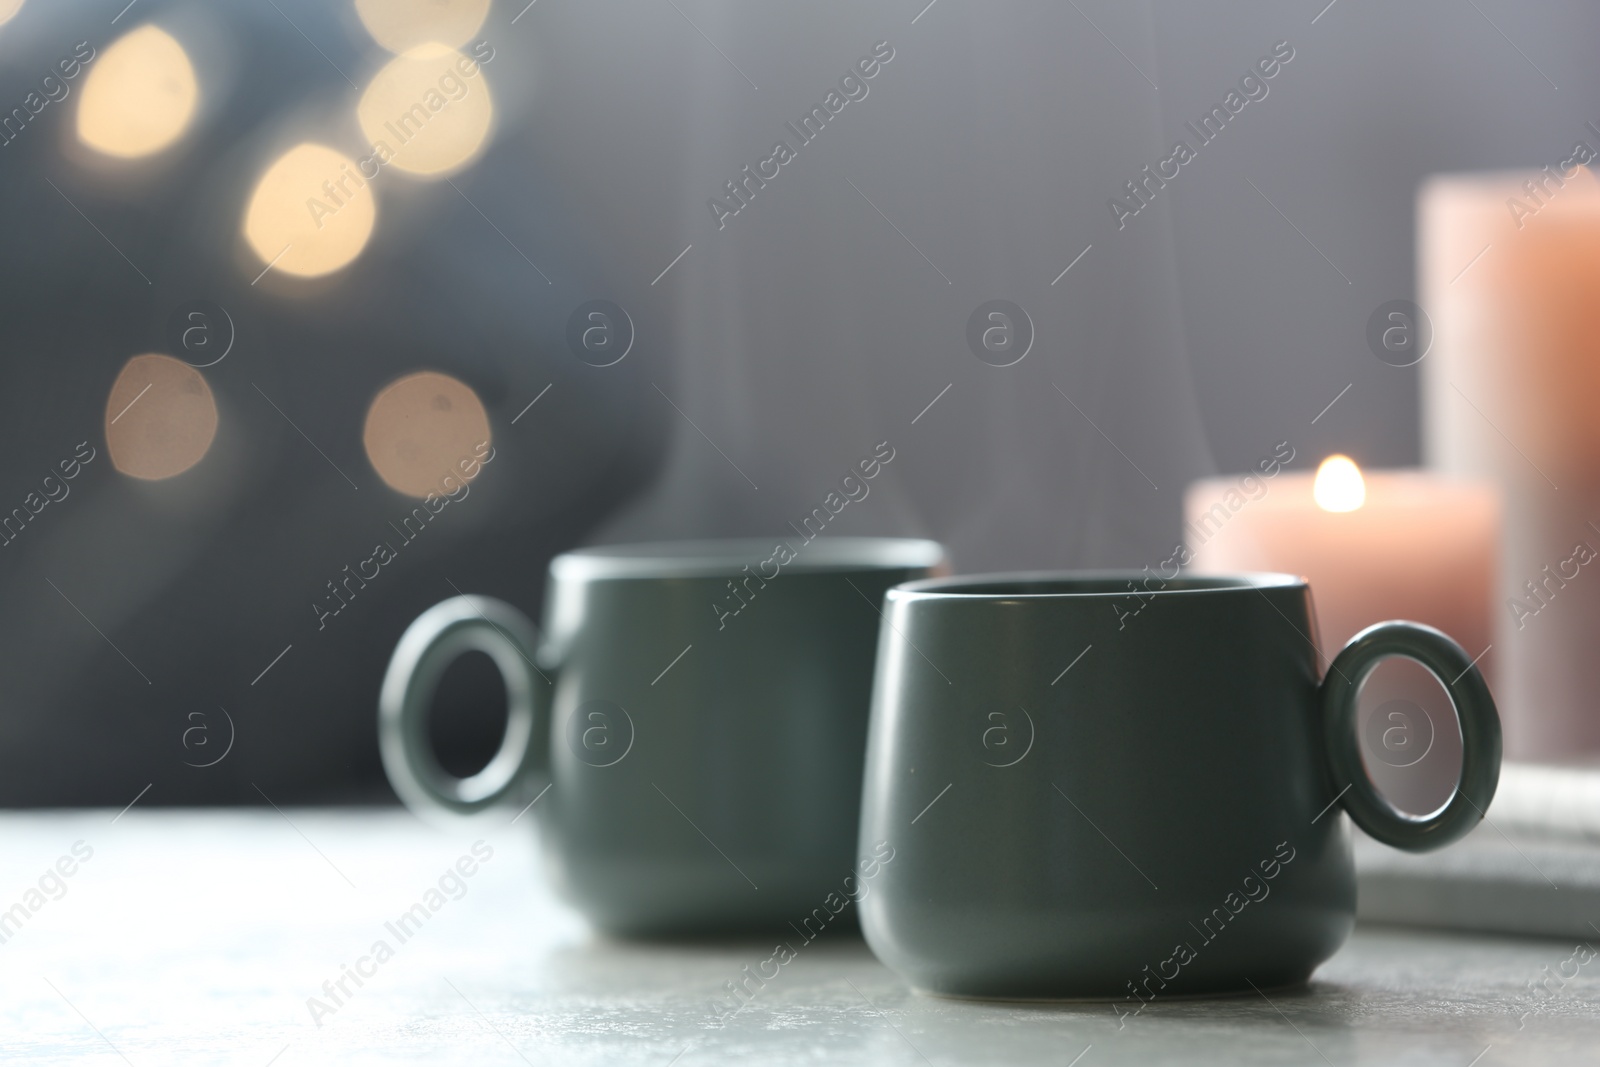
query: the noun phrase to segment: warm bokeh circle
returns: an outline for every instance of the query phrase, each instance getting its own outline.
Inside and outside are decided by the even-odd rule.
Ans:
[[[476,476],[481,450],[491,441],[488,415],[474,391],[458,379],[432,371],[410,374],[389,384],[374,397],[366,416],[363,437],[366,454],[382,480],[393,490],[420,499],[431,493],[446,494]]]
[[[485,22],[492,0],[354,0],[357,14],[368,31],[379,44],[391,52],[399,53],[428,42],[439,42],[452,47],[458,47],[468,42]]]
[[[357,257],[369,241],[376,219],[375,201],[369,183],[358,173],[356,161],[327,146],[306,141],[290,149],[269,166],[252,193],[244,221],[244,235],[263,265],[296,276],[318,276],[339,269]]]
[[[88,69],[77,111],[77,133],[83,143],[105,154],[122,158],[136,158],[159,152],[178,139],[194,117],[199,94],[195,71],[185,50],[171,35],[153,25],[145,25],[124,35],[105,50]]]
[[[428,42],[395,57],[376,73],[360,99],[356,112],[364,134],[386,165],[420,176],[443,175],[469,163],[483,147],[491,127],[493,107],[485,77],[475,61],[446,46]]]
[[[187,363],[163,354],[142,354],[131,358],[116,378],[107,400],[105,433],[108,452],[115,468],[126,475],[147,480],[166,479],[188,470],[204,457],[215,438],[219,415],[213,395],[203,376]]]

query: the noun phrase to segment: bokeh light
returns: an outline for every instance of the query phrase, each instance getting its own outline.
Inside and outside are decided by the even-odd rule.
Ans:
[[[318,276],[341,268],[358,256],[370,238],[376,218],[375,202],[369,185],[352,159],[327,146],[306,142],[291,148],[268,168],[252,193],[244,221],[244,236],[263,264],[293,275]]]
[[[166,479],[191,468],[205,456],[217,433],[218,413],[214,398],[202,374],[182,361],[163,354],[143,354],[131,358],[116,378],[107,400],[105,436],[113,467],[126,475],[147,480]]]
[[[176,141],[193,119],[198,98],[198,87],[192,63],[182,46],[167,33],[150,24],[131,31],[108,47],[88,69],[77,114],[77,133],[83,143],[107,155],[132,159],[157,152]]]
[[[458,47],[468,42],[483,24],[491,5],[491,0],[355,0],[355,10],[368,31],[378,43],[391,52],[400,53],[425,43],[436,42],[452,47]]]
[[[26,0],[0,0],[0,26],[9,21],[18,13]]]
[[[1366,494],[1364,480],[1357,465],[1347,456],[1336,454],[1328,457],[1320,464],[1313,483],[1313,497],[1319,507],[1328,512],[1347,512],[1357,510],[1363,506]]]
[[[363,441],[368,458],[383,481],[392,489],[419,499],[431,493],[448,494],[475,477],[491,438],[487,413],[473,389],[455,378],[436,372],[418,372],[398,379],[381,390],[372,401],[366,417]]]
[[[357,112],[362,130],[386,165],[419,175],[440,175],[468,163],[484,145],[492,121],[493,107],[484,75],[475,61],[439,43],[418,45],[390,61],[374,77],[359,102]]]

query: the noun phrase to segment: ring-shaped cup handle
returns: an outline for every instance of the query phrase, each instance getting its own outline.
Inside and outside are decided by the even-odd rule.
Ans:
[[[534,664],[535,629],[526,616],[511,605],[489,597],[463,595],[441,602],[420,615],[405,631],[391,658],[380,692],[378,725],[381,758],[392,787],[408,807],[422,815],[442,811],[457,815],[471,814],[495,805],[510,793],[534,758],[547,703],[541,695],[542,678]],[[443,769],[432,750],[427,728],[428,711],[442,674],[455,658],[469,649],[490,655],[503,679],[507,695],[507,722],[500,748],[486,766],[470,777],[458,778]]]
[[[1407,621],[1390,621],[1374,625],[1356,634],[1334,659],[1320,689],[1326,750],[1335,791],[1355,823],[1372,838],[1397,848],[1417,852],[1434,850],[1460,838],[1480,823],[1498,785],[1502,753],[1501,725],[1495,704],[1482,675],[1465,651],[1445,634],[1429,626]],[[1448,802],[1433,814],[1417,817],[1397,810],[1377,792],[1366,772],[1359,752],[1356,719],[1360,686],[1381,660],[1393,656],[1406,656],[1421,663],[1442,685],[1454,706],[1462,738],[1462,764],[1458,786]]]

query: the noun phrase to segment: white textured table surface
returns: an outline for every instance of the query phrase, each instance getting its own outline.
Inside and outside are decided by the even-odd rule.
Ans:
[[[1364,927],[1302,992],[1152,1005],[1121,1029],[1107,1005],[1021,1006],[942,1001],[914,995],[854,938],[827,935],[810,945],[734,1017],[718,1021],[711,1004],[728,980],[772,954],[769,945],[645,946],[598,941],[542,888],[527,823],[447,834],[398,811],[166,812],[136,807],[113,823],[114,812],[0,814],[0,910],[22,904],[27,917],[0,912],[0,1063],[300,1065],[390,1063],[693,1065],[741,1061],[765,1064],[906,1064],[1323,1063],[1478,1064],[1591,1062],[1600,1057],[1600,962],[1575,963],[1572,942],[1486,938]],[[403,944],[384,926],[419,901],[480,835],[494,855]],[[316,1025],[306,1001],[315,995],[335,1007],[321,986],[368,954],[378,939],[392,946],[393,958],[363,965],[371,974]],[[40,878],[78,843],[93,854],[67,877]],[[1547,969],[1577,976],[1536,996],[1527,987]]]

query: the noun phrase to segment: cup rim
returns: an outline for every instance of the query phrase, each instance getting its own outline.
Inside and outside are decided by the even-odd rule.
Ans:
[[[779,545],[788,545],[795,558],[779,565],[782,573],[828,573],[937,567],[947,556],[942,544],[928,539],[878,537],[816,537],[808,541],[793,536],[768,538],[693,539],[589,546],[561,553],[550,562],[551,578],[568,581],[628,578],[698,577],[735,575],[773,559]]]
[[[1040,570],[987,573],[923,579],[899,584],[886,593],[890,601],[950,600],[955,601],[1039,601],[1095,599],[1130,596],[1129,582],[1136,583],[1138,596],[1187,596],[1309,587],[1306,577],[1287,573],[1238,571],[1215,574],[1194,574],[1183,572],[1171,578],[1133,570]],[[1145,582],[1153,580],[1166,582],[1164,587],[1152,588]]]

